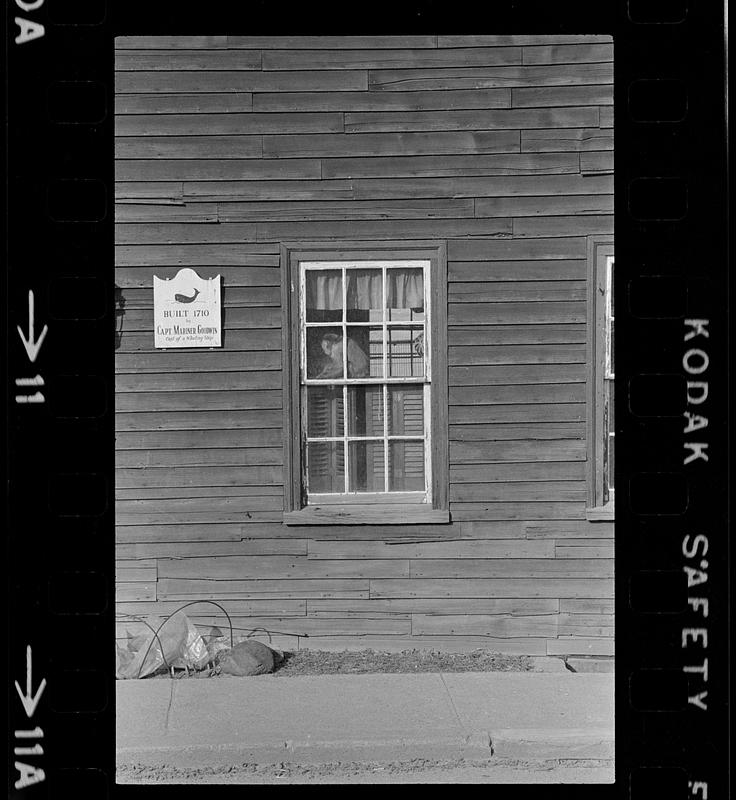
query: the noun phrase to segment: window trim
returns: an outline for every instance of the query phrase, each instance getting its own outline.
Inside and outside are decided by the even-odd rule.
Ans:
[[[605,329],[608,300],[608,293],[606,284],[608,259],[614,257],[613,236],[590,236],[588,240],[588,259],[587,342],[587,475],[586,518],[590,521],[614,521],[615,491],[607,503],[603,503],[604,493],[604,422],[602,410],[607,361]]]
[[[283,408],[284,430],[284,523],[288,525],[323,524],[420,524],[449,522],[448,366],[447,355],[447,259],[445,242],[432,241],[408,242],[384,241],[380,242],[287,242],[281,246]],[[430,350],[431,378],[430,383],[431,503],[373,502],[359,503],[351,499],[344,503],[307,504],[305,494],[300,374],[299,319],[299,264],[303,261],[328,261],[343,262],[355,260],[428,260],[430,264]]]

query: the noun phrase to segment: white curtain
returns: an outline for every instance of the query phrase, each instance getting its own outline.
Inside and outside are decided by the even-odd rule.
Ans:
[[[423,274],[421,269],[388,269],[386,282],[387,304],[388,308],[424,308]],[[347,308],[361,310],[382,309],[382,276],[379,270],[347,270]],[[342,306],[342,297],[341,274],[336,271],[314,271],[307,272],[306,288],[307,292],[306,307],[317,310],[339,310]]]

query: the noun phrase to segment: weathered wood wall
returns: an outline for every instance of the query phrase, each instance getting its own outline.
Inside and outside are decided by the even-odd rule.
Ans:
[[[262,626],[284,647],[473,648],[532,654],[612,654],[613,525],[585,520],[586,236],[613,233],[612,45],[608,37],[463,36],[340,37],[220,37],[121,37],[116,42],[116,276],[124,304],[123,331],[116,357],[118,614],[166,614],[189,600],[213,599],[226,605],[240,633]],[[449,247],[450,526],[283,527],[279,242],[303,239],[446,239]],[[183,265],[223,278],[224,344],[220,351],[153,351],[152,276],[171,277]],[[201,625],[224,622],[216,607],[203,604],[186,610]]]

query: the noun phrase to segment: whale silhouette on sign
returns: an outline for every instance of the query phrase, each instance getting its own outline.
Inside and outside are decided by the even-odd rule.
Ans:
[[[184,303],[192,303],[200,293],[195,287],[193,296],[187,296],[183,294],[178,293],[174,295],[175,302]]]

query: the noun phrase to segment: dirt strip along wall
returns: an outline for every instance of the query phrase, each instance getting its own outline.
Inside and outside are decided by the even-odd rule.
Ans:
[[[263,627],[281,647],[465,650],[483,646],[500,652],[539,655],[610,655],[613,651],[613,523],[586,521],[586,237],[613,233],[612,46],[608,37],[442,36],[307,38],[197,37],[121,37],[116,40],[116,281],[124,314],[116,364],[117,636],[136,629],[123,615],[167,614],[189,600],[212,599],[227,607],[239,636]],[[446,240],[448,249],[450,525],[293,527],[283,526],[282,374],[279,243],[298,240]],[[152,276],[171,277],[185,265],[205,277],[222,274],[224,343],[220,350],[153,350]],[[204,631],[225,620],[218,608],[202,603],[186,610]]]

